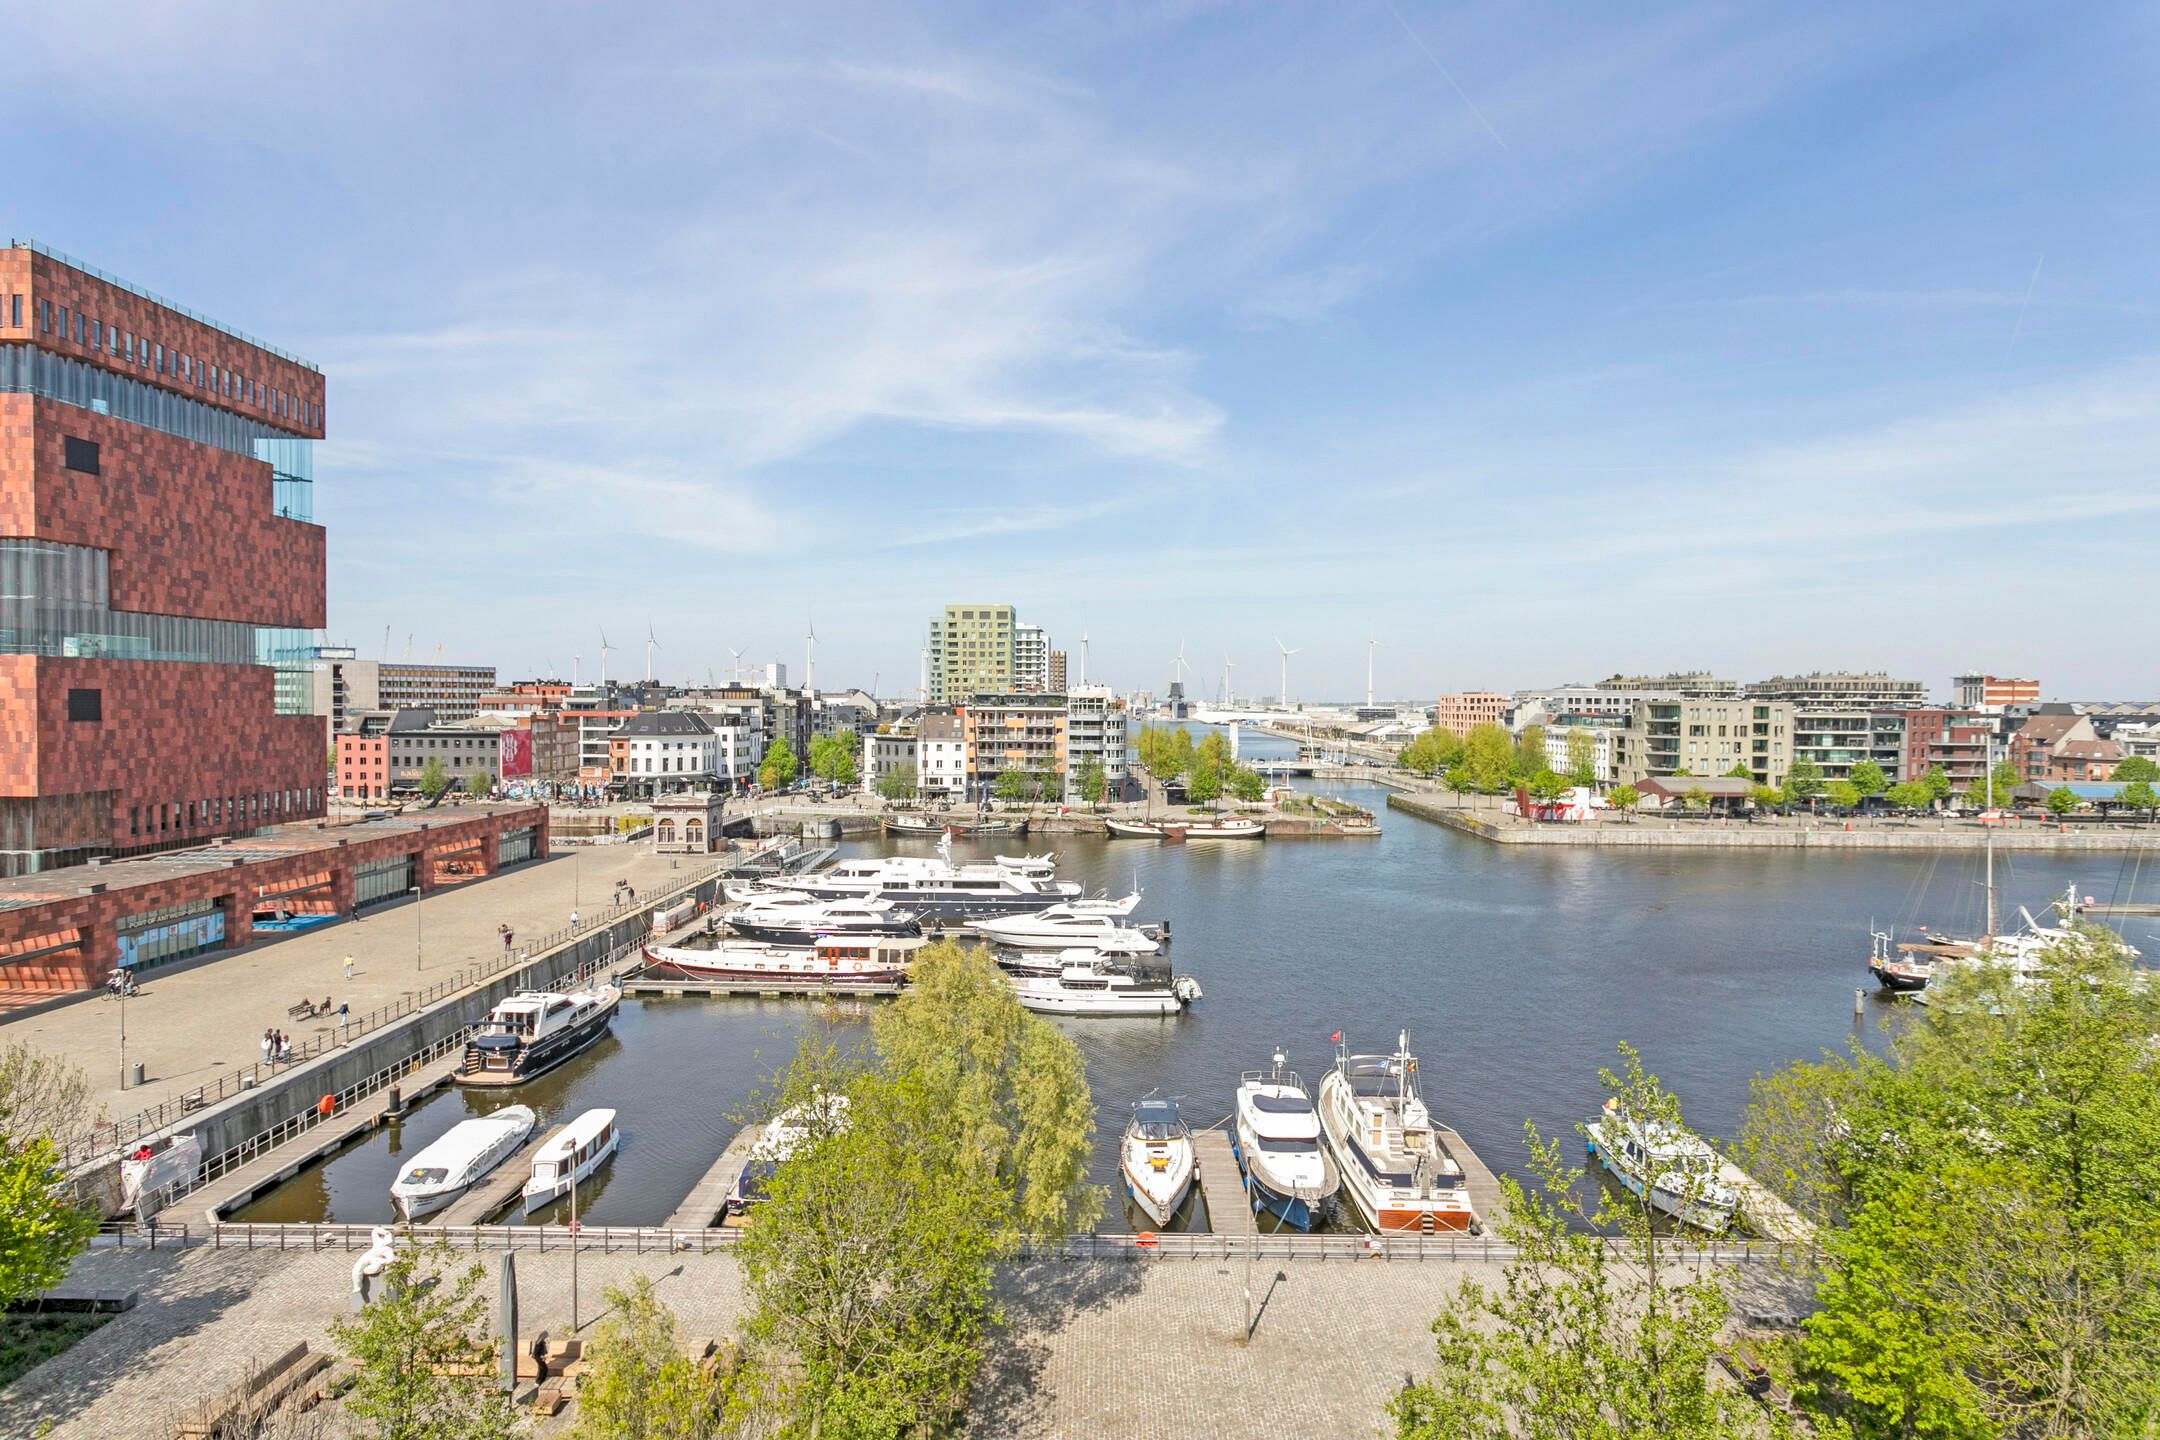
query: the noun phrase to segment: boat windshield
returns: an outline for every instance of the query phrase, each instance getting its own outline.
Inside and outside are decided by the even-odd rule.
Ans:
[[[1311,1139],[1275,1138],[1260,1136],[1256,1138],[1257,1148],[1266,1153],[1316,1153],[1316,1141]]]
[[[1178,1108],[1174,1101],[1150,1100],[1140,1102],[1135,1109],[1136,1124],[1144,1137],[1152,1140],[1173,1138],[1180,1128]]]
[[[424,1186],[438,1184],[447,1179],[448,1169],[440,1167],[416,1167],[406,1174],[402,1183],[411,1186]]]
[[[1257,1093],[1252,1096],[1252,1104],[1256,1110],[1267,1113],[1284,1114],[1302,1114],[1311,1112],[1313,1107],[1309,1099],[1303,1095]]]

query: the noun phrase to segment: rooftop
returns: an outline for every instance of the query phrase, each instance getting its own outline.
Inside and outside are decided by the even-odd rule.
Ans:
[[[8,248],[25,249],[69,267],[107,284],[128,292],[255,348],[317,373],[322,373],[320,367],[304,358],[275,346],[83,261],[31,239],[12,238]]]

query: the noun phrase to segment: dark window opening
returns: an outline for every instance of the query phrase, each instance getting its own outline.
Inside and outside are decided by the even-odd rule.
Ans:
[[[100,474],[100,451],[98,443],[68,435],[64,440],[64,464],[67,469],[95,475]]]
[[[67,707],[68,719],[72,722],[102,722],[102,690],[97,688],[70,688],[67,693]]]

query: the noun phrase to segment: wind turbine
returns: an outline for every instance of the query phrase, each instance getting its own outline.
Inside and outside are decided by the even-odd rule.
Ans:
[[[1301,653],[1302,647],[1295,649],[1285,647],[1278,635],[1275,639],[1281,655],[1281,670],[1282,680],[1281,701],[1282,707],[1286,710],[1290,708],[1288,685],[1288,660],[1293,654]]]
[[[612,647],[606,637],[604,627],[600,631],[600,683],[603,690],[607,688],[607,657]]]
[[[1234,694],[1232,682],[1232,673],[1235,667],[1227,650],[1223,653],[1224,675],[1224,694],[1223,703],[1227,709],[1234,704]]]
[[[807,654],[803,689],[807,692],[814,691],[814,669],[816,636],[814,625],[814,615],[810,618],[807,640]]]
[[[1366,706],[1368,710],[1374,708],[1373,654],[1378,642],[1376,638],[1368,638],[1368,679],[1366,695]]]
[[[1181,640],[1179,651],[1173,660],[1173,678],[1181,684],[1190,667],[1185,654],[1185,642]]]
[[[733,683],[739,686],[742,680],[741,659],[744,653],[742,650],[732,647],[728,647],[733,661]]]
[[[646,647],[646,667],[645,680],[649,685],[654,679],[653,653],[658,647],[652,623],[649,617],[648,624],[648,639]]]
[[[1082,652],[1079,670],[1079,682],[1083,687],[1087,682],[1089,635],[1084,630],[1082,641]]]

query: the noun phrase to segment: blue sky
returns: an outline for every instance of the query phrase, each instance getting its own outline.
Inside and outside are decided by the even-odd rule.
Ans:
[[[595,669],[601,626],[635,673],[649,617],[668,679],[779,657],[798,675],[814,614],[821,682],[913,687],[923,619],[947,600],[1008,600],[1067,645],[1091,634],[1092,678],[1160,690],[1182,642],[1205,689],[1274,690],[1280,635],[1301,698],[1359,693],[1371,635],[1383,694],[1417,696],[1684,666],[1734,674],[1877,665],[1942,686],[1958,667],[2039,675],[2054,696],[2159,694],[2160,322],[2160,11],[2151,6],[1340,4],[982,6],[12,6],[6,191],[13,228],[313,358],[329,371],[331,439],[318,450],[318,517],[331,528],[331,639],[499,663],[507,674]]]

